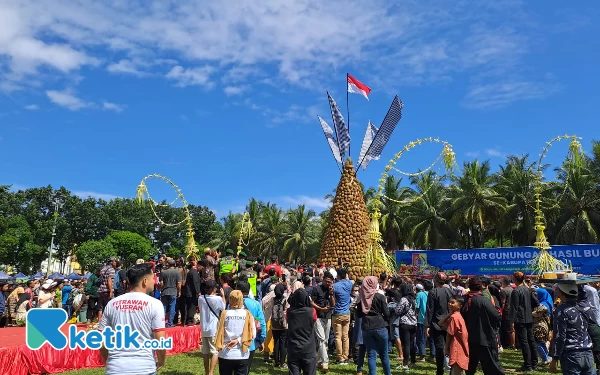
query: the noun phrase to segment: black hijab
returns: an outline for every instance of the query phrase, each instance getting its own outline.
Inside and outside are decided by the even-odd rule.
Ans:
[[[416,305],[416,298],[415,300],[413,285],[408,283],[407,283],[400,285],[400,293],[403,297],[407,299],[413,309]]]
[[[311,300],[306,290],[301,288],[302,289],[298,289],[292,294],[288,300],[289,305],[290,303],[290,308],[296,308],[311,307],[312,309],[312,305]]]
[[[286,290],[286,287],[282,284],[277,284],[274,289],[275,297],[276,298],[274,298],[276,302],[280,302],[284,297],[284,294]]]

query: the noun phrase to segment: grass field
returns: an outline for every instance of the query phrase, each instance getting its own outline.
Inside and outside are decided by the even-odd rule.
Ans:
[[[166,366],[159,373],[159,375],[197,375],[204,374],[204,369],[202,359],[197,351],[167,357]],[[501,361],[507,373],[517,373],[516,371],[522,364],[522,357],[520,352],[512,350],[501,354]],[[419,363],[407,373],[394,368],[400,363],[392,360],[392,374],[400,374],[405,373],[417,375],[435,375],[435,365],[428,362]],[[262,359],[256,359],[250,374],[263,375],[261,374],[278,375],[287,374],[287,370],[274,369],[272,366],[263,364]],[[330,365],[330,367],[328,375],[354,375],[356,369],[355,365],[351,364],[347,366],[342,366]],[[97,368],[95,369],[86,369],[62,373],[65,375],[97,375],[104,374],[104,368]],[[541,371],[534,372],[529,374],[536,375],[549,374],[548,368],[542,368]],[[382,370],[378,369],[378,374],[383,374]],[[365,375],[368,373],[365,362]],[[483,374],[481,371],[477,374]],[[218,368],[216,372],[218,375]]]

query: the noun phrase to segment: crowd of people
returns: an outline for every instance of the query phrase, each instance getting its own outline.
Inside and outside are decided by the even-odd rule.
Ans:
[[[29,308],[63,308],[71,317],[79,310],[87,311],[86,321],[99,324],[98,329],[126,323],[142,333],[144,339],[165,337],[164,328],[179,325],[201,325],[201,350],[206,375],[213,375],[218,365],[220,375],[249,375],[256,355],[276,368],[287,369],[290,375],[328,373],[330,361],[342,366],[356,365],[356,375],[376,375],[378,357],[384,374],[391,375],[391,358],[400,362],[396,370],[407,371],[426,361],[435,362],[437,375],[475,374],[478,368],[488,375],[505,374],[498,354],[505,350],[520,350],[523,358],[522,372],[543,369],[556,373],[559,364],[563,374],[595,374],[600,367],[600,310],[599,285],[537,284],[520,272],[496,281],[486,277],[459,278],[439,272],[429,278],[385,275],[358,278],[342,266],[281,264],[275,255],[267,265],[263,258],[249,259],[245,253],[227,250],[220,254],[207,248],[201,259],[189,258],[170,259],[165,256],[149,261],[139,260],[126,272],[117,259],[112,258],[87,279],[72,284],[63,280],[32,281],[9,292],[4,284],[0,296],[0,310],[8,325],[17,325]],[[155,372],[165,364],[165,350],[125,353],[103,350],[108,374],[129,373],[135,363],[135,371]],[[144,310],[126,308],[140,305],[149,306]]]

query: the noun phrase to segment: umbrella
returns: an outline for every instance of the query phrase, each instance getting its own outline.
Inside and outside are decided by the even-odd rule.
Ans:
[[[66,279],[71,280],[80,280],[81,278],[81,276],[75,273],[73,273],[69,274],[66,278]]]
[[[14,278],[5,273],[6,272],[0,271],[0,280],[10,280],[14,279]]]
[[[45,276],[42,272],[39,272],[37,273],[30,278],[34,279],[38,279],[41,278]]]
[[[29,279],[29,277],[25,275],[21,272],[20,272],[14,277],[17,279]]]
[[[64,275],[61,274],[57,272],[53,274],[49,276],[48,275],[48,279],[63,279],[65,278]]]
[[[93,273],[89,272],[87,273],[82,277],[87,280],[92,274]]]

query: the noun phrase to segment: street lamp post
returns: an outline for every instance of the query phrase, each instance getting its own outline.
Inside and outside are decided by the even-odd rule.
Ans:
[[[51,196],[51,200],[54,205],[54,221],[51,240],[49,255],[48,260],[47,272],[46,276],[50,275],[50,270],[52,262],[52,253],[54,246],[54,241],[56,234],[57,220],[59,216],[59,209],[63,207],[64,202],[61,196],[57,192]]]

